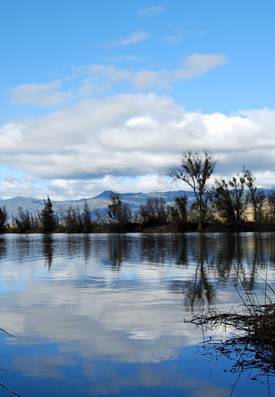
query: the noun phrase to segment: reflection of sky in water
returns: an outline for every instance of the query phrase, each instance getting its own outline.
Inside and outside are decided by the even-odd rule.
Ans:
[[[10,370],[2,374],[3,381],[18,392],[30,396],[134,395],[179,396],[229,396],[235,377],[226,370],[230,369],[230,360],[199,354],[197,345],[202,339],[201,331],[183,321],[190,313],[210,304],[222,309],[238,307],[241,301],[235,288],[244,284],[251,292],[256,291],[259,297],[263,289],[262,279],[267,275],[270,282],[274,281],[275,259],[275,236],[269,234],[257,235],[252,234],[228,235],[210,234],[199,238],[197,234],[179,235],[109,235],[73,236],[57,235],[52,238],[44,238],[38,235],[26,236],[11,235],[0,240],[0,326],[14,334],[15,338],[2,337],[1,342],[1,366]],[[234,395],[243,395],[245,389],[252,396],[265,392],[265,385],[251,380],[245,385],[241,378]],[[215,334],[222,336],[223,330],[218,329]]]

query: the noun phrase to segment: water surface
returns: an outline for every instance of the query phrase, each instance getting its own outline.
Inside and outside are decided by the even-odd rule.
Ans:
[[[209,337],[210,331],[203,335],[202,331],[183,321],[199,311],[212,307],[224,310],[239,308],[243,299],[265,299],[264,279],[274,284],[275,268],[275,234],[241,234],[172,234],[150,235],[139,234],[117,235],[53,235],[51,239],[40,235],[7,235],[0,238],[0,326],[15,336],[1,335],[0,375],[1,379],[0,396],[11,396],[13,391],[23,396],[33,397],[108,396],[194,396],[215,397],[248,395],[252,396],[271,395],[275,390],[272,378],[261,377],[256,370],[239,374],[231,371],[233,362],[208,348],[201,342]],[[224,337],[223,329],[217,329],[214,337]],[[244,287],[248,294],[243,294]]]

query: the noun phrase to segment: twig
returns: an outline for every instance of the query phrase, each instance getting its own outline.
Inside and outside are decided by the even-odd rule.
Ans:
[[[1,387],[13,394],[18,397],[22,397],[23,396],[19,394],[4,384],[2,383],[0,383],[0,387]]]
[[[0,331],[8,335],[9,336],[14,338],[15,336],[8,332],[2,328],[0,328]]]

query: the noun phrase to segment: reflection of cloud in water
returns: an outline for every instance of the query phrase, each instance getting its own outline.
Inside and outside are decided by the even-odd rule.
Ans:
[[[64,357],[56,355],[50,355],[46,356],[40,355],[38,356],[27,356],[29,357],[19,356],[15,357],[14,362],[15,368],[28,376],[38,378],[56,378],[54,379],[65,378],[61,368],[65,365],[72,365],[72,360],[68,357]]]
[[[1,300],[0,310],[1,326],[16,335],[16,339],[7,339],[10,344],[28,347],[35,350],[36,346],[54,344],[58,348],[52,356],[37,351],[32,358],[18,354],[14,360],[14,366],[28,376],[59,379],[63,377],[62,367],[76,365],[68,359],[74,355],[80,360],[82,369],[93,382],[93,390],[99,394],[112,393],[129,386],[166,387],[176,384],[178,388],[189,389],[192,396],[200,396],[203,388],[203,396],[225,396],[225,391],[202,382],[189,380],[172,365],[182,348],[202,340],[201,331],[188,324],[183,323],[183,318],[190,315],[191,302],[195,309],[208,302],[217,304],[221,308],[239,304],[239,298],[233,285],[237,283],[236,269],[251,289],[258,288],[261,282],[257,273],[265,275],[265,265],[269,265],[269,276],[273,278],[275,251],[270,239],[252,235],[239,236],[239,240],[233,236],[207,235],[199,239],[196,235],[130,236],[55,236],[51,239],[42,239],[38,236],[10,236],[1,241],[0,258]],[[126,376],[115,368],[116,363],[136,365],[136,369]],[[97,369],[96,363],[105,359],[108,367]],[[223,336],[223,329],[217,329],[217,335]],[[159,368],[166,363],[170,368]]]
[[[261,271],[263,244],[271,259],[273,254],[272,247],[268,239],[260,240],[252,234],[248,237],[237,240],[233,236],[206,235],[202,238],[190,235],[131,236],[127,235],[73,236],[56,236],[51,239],[42,239],[38,236],[9,236],[6,241],[1,240],[3,261],[0,270],[1,277],[9,286],[9,293],[3,293],[0,313],[2,326],[17,335],[22,340],[30,342],[35,339],[42,339],[59,342],[63,350],[73,350],[85,356],[109,356],[123,361],[142,362],[157,360],[174,355],[178,347],[200,341],[201,334],[182,322],[191,300],[198,304],[211,292],[219,304],[238,303],[237,296],[230,280],[234,274],[230,266],[240,264],[242,272],[249,272],[251,262],[257,264],[257,269]],[[113,270],[112,264],[117,263],[118,259],[122,262],[118,272]],[[221,280],[221,287],[216,283]]]
[[[192,397],[200,397],[203,389],[203,396],[208,397],[221,397],[228,396],[228,391],[227,391],[221,387],[217,387],[207,382],[196,379],[191,379],[179,371],[173,366],[159,368],[158,366],[146,365],[145,366],[139,367],[136,370],[126,374],[119,373],[114,369],[107,368],[102,371],[104,374],[104,381],[98,382],[95,386],[95,394],[104,395],[114,394],[129,387],[134,388],[157,388],[161,388],[164,390],[169,390],[173,393],[175,387],[183,392],[188,391]]]
[[[197,340],[200,336],[194,337],[193,331],[183,325],[183,318],[181,297],[164,290],[156,290],[146,289],[142,291],[131,290],[101,289],[94,287],[87,289],[76,288],[68,283],[56,283],[50,287],[39,283],[31,286],[27,291],[18,293],[3,300],[0,314],[2,326],[17,335],[16,341],[11,340],[10,343],[31,343],[35,340],[40,339],[59,343],[62,351],[74,351],[86,357],[102,356],[129,362],[140,362],[155,361],[166,359],[175,354],[176,349]]]
[[[104,361],[98,362],[84,359],[82,366],[85,375],[88,382],[80,386],[84,395],[107,395],[136,390],[140,391],[145,390],[150,393],[150,390],[160,390],[173,393],[176,387],[177,392],[181,391],[185,395],[196,397],[200,397],[203,389],[203,396],[210,397],[223,397],[228,396],[228,391],[222,387],[216,386],[204,380],[194,379],[190,376],[186,370],[188,363],[183,364],[185,369],[180,370],[179,363],[175,364],[174,361],[167,363],[157,365],[150,363],[145,364],[141,366],[134,365],[130,367],[126,364],[112,365],[110,361]],[[25,375],[34,378],[53,379],[67,381],[65,373],[62,370],[64,366],[70,366],[73,364],[71,360],[63,357],[55,356],[41,356],[37,357],[21,356],[15,358],[14,363],[16,369]]]

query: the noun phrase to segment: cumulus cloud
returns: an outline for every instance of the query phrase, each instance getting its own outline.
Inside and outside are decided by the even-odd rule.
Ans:
[[[10,90],[9,95],[11,100],[16,103],[25,105],[29,105],[45,107],[49,107],[57,105],[64,102],[69,99],[71,95],[69,91],[62,91],[58,89],[61,87],[61,82],[56,80],[49,83],[41,84],[23,84],[16,87]]]
[[[219,161],[219,167],[217,171],[224,175],[228,175],[239,170],[244,164],[255,171],[260,185],[275,185],[273,171],[275,164],[275,146],[273,133],[275,126],[275,110],[263,109],[247,111],[235,114],[188,112],[169,98],[150,94],[118,95],[98,100],[87,100],[65,110],[51,113],[43,117],[17,123],[4,124],[0,130],[0,142],[2,150],[0,154],[0,162],[7,166],[16,167],[32,177],[49,181],[49,188],[64,197],[67,189],[69,195],[89,195],[89,190],[93,192],[111,188],[122,191],[128,190],[166,190],[171,182],[164,176],[169,168],[177,164],[181,151],[189,149],[196,150],[206,149],[214,152]]]
[[[139,10],[136,14],[137,16],[142,17],[153,17],[157,16],[165,11],[165,7],[162,5],[156,5],[154,6],[150,6]]]
[[[113,40],[101,45],[103,47],[112,47],[125,46],[137,44],[146,40],[151,36],[146,32],[144,31],[137,31],[125,37]]]

